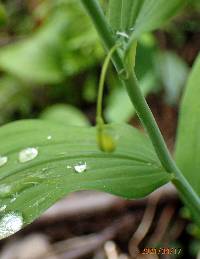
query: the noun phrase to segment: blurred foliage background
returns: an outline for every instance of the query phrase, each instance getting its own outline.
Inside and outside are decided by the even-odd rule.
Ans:
[[[105,54],[97,35],[89,19],[86,15],[79,0],[61,0],[57,1],[43,0],[4,0],[0,6],[0,72],[0,123],[3,124],[9,121],[17,119],[39,117],[42,112],[50,107],[50,111],[65,114],[61,121],[70,122],[73,117],[74,108],[68,112],[64,105],[51,107],[55,104],[63,104],[73,106],[85,113],[90,122],[94,124],[95,105],[99,74]],[[193,2],[181,15],[175,19],[161,31],[151,34],[145,34],[140,40],[137,53],[136,72],[145,96],[154,93],[162,93],[161,98],[171,106],[176,106],[185,83],[190,68],[198,51],[200,42],[199,37],[199,1]],[[107,84],[106,95],[104,99],[105,117],[108,122],[116,121],[129,122],[134,115],[134,110],[125,91],[115,76],[114,70],[110,68]],[[107,1],[103,0],[102,5],[106,8]],[[69,112],[73,115],[68,120]]]
[[[87,126],[95,123],[96,96],[101,65],[105,57],[105,53],[96,33],[79,0],[60,0],[56,1],[46,0],[5,0],[0,2],[0,125],[15,120],[29,118],[38,118],[55,121],[62,124],[81,125]],[[200,1],[192,1],[183,12],[161,30],[143,35],[139,41],[136,60],[136,72],[142,89],[160,125],[167,131],[171,124],[176,125],[176,116],[181,95],[186,82],[189,71],[200,49]],[[135,124],[134,117],[135,113],[125,90],[115,75],[114,69],[110,66],[106,82],[106,88],[104,102],[104,115],[107,122],[129,122]],[[191,254],[200,248],[199,239],[200,235],[194,226],[189,226],[187,231],[195,237],[191,247]],[[101,0],[102,5],[106,10],[107,0]],[[171,116],[170,109],[176,114]],[[175,136],[175,130],[171,133]]]

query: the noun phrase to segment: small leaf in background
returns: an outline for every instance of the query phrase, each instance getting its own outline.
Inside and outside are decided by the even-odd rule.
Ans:
[[[72,6],[65,5],[65,7],[69,14],[67,15],[70,20],[70,25],[68,29],[68,36],[64,45],[63,55],[64,65],[64,70],[66,75],[70,76],[81,72],[97,64],[101,61],[104,56],[104,51],[98,39],[98,35],[89,18],[80,7],[80,1],[74,1]],[[82,23],[76,23],[78,16]],[[70,9],[73,10],[73,16],[71,11],[70,13]]]
[[[35,13],[37,18],[42,19],[41,16],[44,17],[54,14],[56,10],[65,12],[65,20],[68,20],[69,25],[67,29],[67,32],[64,38],[64,41],[59,44],[62,49],[61,54],[63,62],[63,70],[66,77],[73,76],[82,72],[89,68],[94,66],[100,62],[104,55],[104,51],[99,41],[98,40],[98,36],[96,31],[92,24],[92,23],[88,16],[84,14],[83,7],[81,1],[77,0],[63,1],[56,1],[52,2],[51,0],[42,2],[38,7]],[[81,22],[77,22],[77,16]]]
[[[153,60],[157,53],[157,49],[155,40],[152,34],[148,32],[148,34],[143,35],[140,39],[138,43],[136,59],[136,64],[135,71],[140,83],[140,86],[144,95],[147,96],[151,92],[157,91],[158,85],[158,81],[155,72]],[[110,94],[108,98],[107,105],[105,111],[105,117],[108,122],[128,122],[135,114],[135,110],[132,104],[125,88],[121,84],[121,83],[114,80],[114,82],[108,82],[113,86]]]
[[[139,198],[147,195],[170,180],[170,175],[163,170],[151,144],[148,138],[137,130],[127,125],[110,125],[106,127],[118,137],[117,143],[117,147],[114,153],[108,154],[101,152],[97,146],[96,139],[96,128],[70,127],[62,126],[45,121],[27,120],[29,121],[20,121],[6,125],[0,128],[0,138],[1,142],[0,151],[1,156],[7,157],[7,162],[0,167],[0,198],[1,214],[0,227],[4,218],[10,214],[20,213],[23,220],[23,225],[30,223],[58,200],[70,192],[81,190],[96,190],[108,192],[117,195],[128,198]],[[21,163],[19,159],[19,153],[28,148],[32,150],[37,149],[37,156],[32,157],[27,162]],[[5,237],[5,229],[0,229],[0,238]],[[30,158],[30,152],[26,154]]]
[[[65,13],[59,12],[54,15],[54,17],[51,17],[45,26],[40,29],[35,35],[28,39],[18,43],[11,45],[5,47],[0,50],[0,67],[4,70],[21,78],[25,80],[42,83],[47,82],[53,83],[58,82],[62,80],[64,76],[62,68],[62,62],[60,44],[68,26],[68,22],[65,16]]]
[[[187,63],[176,54],[172,52],[168,51],[164,52],[160,52],[157,57],[155,61],[160,79],[162,83],[165,88],[166,100],[170,105],[176,105],[180,96],[182,90],[185,85],[187,78],[189,70]]]
[[[145,32],[151,31],[161,26],[165,23],[172,17],[186,4],[186,0],[168,0],[167,5],[165,5],[165,0],[145,0],[139,13],[135,23],[134,28],[133,35],[137,35],[138,36]]]
[[[108,99],[108,102],[105,111],[105,117],[108,122],[128,122],[135,114],[135,110],[126,90],[125,87],[119,86],[121,87],[116,87],[110,95]],[[156,82],[154,75],[151,72],[147,74],[140,80],[140,86],[144,95],[146,96],[155,88]]]
[[[200,167],[200,161],[199,157],[200,151],[200,132],[199,128],[200,122],[200,104],[199,100],[200,92],[200,55],[199,55],[193,67],[189,77],[188,81],[183,97],[180,109],[180,117],[178,127],[178,131],[176,143],[175,157],[178,165],[190,183],[200,196],[200,173],[199,175]]]
[[[114,31],[120,31],[128,33],[128,34],[132,32],[132,28],[139,11],[144,1],[145,0],[109,0],[108,17],[110,23]]]
[[[135,72],[139,80],[143,78],[145,75],[145,74],[150,72],[155,73],[154,70],[154,63],[153,61],[156,55],[157,55],[158,49],[157,42],[153,34],[151,33],[144,33],[138,41],[137,48],[136,61],[135,68]]]
[[[131,49],[132,45],[143,33],[151,31],[161,27],[162,26],[179,11],[186,5],[187,1],[188,0],[168,0],[166,5],[166,0],[145,0],[142,6],[141,7],[137,17],[134,25],[132,34],[127,48],[128,52],[127,51],[128,54]]]
[[[57,104],[50,107],[43,111],[41,115],[40,116],[41,119],[47,120],[61,125],[62,126],[67,126],[71,125],[76,126],[89,126],[90,124],[86,116],[79,110],[75,107],[70,105],[61,104]]]
[[[28,87],[21,82],[19,81],[15,78],[8,76],[2,76],[0,82],[0,124],[4,124],[5,122],[9,121],[11,116],[14,112],[19,114],[22,116],[24,116],[30,113],[31,107],[31,101],[32,93]]]
[[[108,18],[111,25],[114,30],[118,30],[121,26],[121,14],[122,4],[122,0],[109,0],[108,14]]]
[[[7,20],[7,16],[6,11],[3,5],[3,3],[2,5],[0,1],[0,26],[6,25],[5,24]]]
[[[97,97],[97,88],[98,82],[96,76],[93,75],[93,74],[88,76],[84,83],[83,98],[88,102],[95,102],[95,101]]]
[[[62,82],[66,77],[73,76],[87,69],[96,65],[100,61],[104,54],[103,49],[99,43],[97,34],[89,18],[85,14],[79,1],[75,0],[75,1],[52,3],[46,3],[46,7],[39,4],[34,14],[36,20],[43,21],[37,32],[32,32],[32,36],[1,48],[0,53],[0,68],[7,73],[12,74],[25,81],[42,84],[46,83],[54,84]],[[80,23],[76,23],[77,16],[82,22]]]

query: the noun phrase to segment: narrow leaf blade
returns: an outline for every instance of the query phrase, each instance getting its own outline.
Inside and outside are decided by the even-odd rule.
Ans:
[[[185,92],[182,101],[180,109],[180,117],[178,126],[178,130],[175,155],[178,165],[188,180],[194,188],[200,196],[200,176],[199,172],[200,168],[200,161],[199,157],[200,151],[200,133],[199,129],[200,121],[200,104],[199,100],[200,92],[200,54],[195,63],[189,78]]]
[[[133,25],[140,9],[144,1],[145,0],[110,0],[109,3],[108,14],[108,18],[111,25],[115,32],[116,30],[125,32],[129,34],[131,31]]]
[[[109,1],[108,14],[108,18],[111,25],[114,30],[118,30],[121,26],[121,14],[122,4],[122,0],[111,0]]]

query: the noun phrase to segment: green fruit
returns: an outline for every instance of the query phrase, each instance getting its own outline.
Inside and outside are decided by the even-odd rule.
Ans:
[[[103,152],[107,152],[109,153],[114,152],[116,148],[116,144],[115,141],[112,136],[106,133],[100,132],[99,131],[98,138],[98,143],[99,147]]]

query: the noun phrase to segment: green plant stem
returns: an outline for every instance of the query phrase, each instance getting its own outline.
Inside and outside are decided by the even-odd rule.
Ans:
[[[102,69],[100,77],[98,93],[97,104],[97,112],[96,119],[98,125],[99,121],[101,122],[99,123],[103,122],[102,113],[102,103],[103,99],[104,85],[105,81],[106,73],[107,72],[109,63],[113,54],[119,46],[119,44],[117,44],[113,46],[108,53],[108,54],[105,59]]]
[[[111,48],[106,57],[102,67],[99,83],[97,100],[96,115],[97,134],[97,141],[99,145],[99,148],[103,151],[105,151],[105,140],[104,142],[105,135],[103,135],[104,125],[105,125],[104,120],[102,114],[102,105],[104,88],[106,75],[111,58],[113,54],[116,50],[118,47],[118,43]]]
[[[170,154],[160,131],[149,107],[141,91],[133,69],[131,68],[124,67],[123,59],[118,50],[113,55],[112,61],[115,66],[118,73],[128,92],[130,98],[143,125],[147,131],[157,154],[163,166],[167,172],[173,174],[172,181],[173,183],[179,191],[180,195],[185,203],[190,209],[195,219],[196,223],[200,226],[200,200],[198,196],[185,178],[176,165]],[[111,49],[116,43],[115,41],[115,37],[103,13],[101,8],[96,0],[81,0],[87,10],[92,19],[95,26],[107,50]],[[128,76],[126,77],[121,71],[126,71]]]
[[[106,49],[108,51],[116,44],[115,39],[115,37],[111,29],[108,25],[103,12],[97,1],[91,0],[81,0],[86,9],[91,17],[95,26]],[[119,53],[119,51],[115,51],[112,56],[112,60],[117,71],[119,72],[123,70],[123,63]]]

